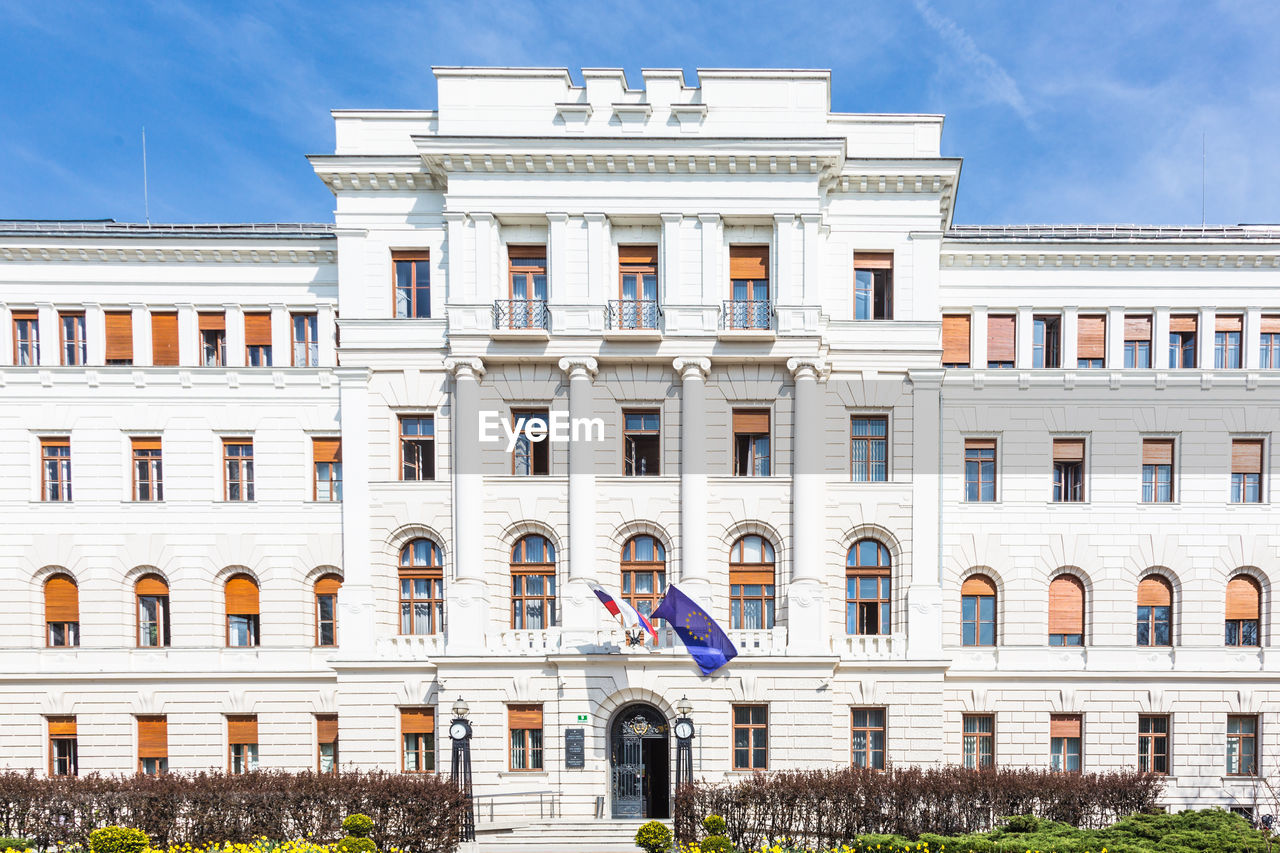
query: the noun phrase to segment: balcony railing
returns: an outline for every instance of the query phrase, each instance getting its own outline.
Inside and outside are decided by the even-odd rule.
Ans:
[[[441,655],[444,653],[445,637],[442,633],[418,635],[395,635],[379,638],[377,645],[379,656],[384,659],[407,660],[422,660]]]
[[[609,300],[608,305],[608,328],[612,330],[658,330],[661,313],[658,302],[654,300]]]
[[[530,630],[520,629],[504,630],[499,634],[497,646],[501,652],[514,655],[543,654],[555,652],[560,649],[561,641],[560,629]]]
[[[723,330],[770,330],[772,326],[772,306],[769,300],[726,300],[723,304],[721,321]]]
[[[527,330],[549,330],[549,313],[546,299],[520,299],[496,300],[494,304],[494,317],[495,329]]]
[[[898,634],[891,635],[849,635],[833,638],[833,650],[842,658],[852,660],[898,660],[906,657],[906,636]]]

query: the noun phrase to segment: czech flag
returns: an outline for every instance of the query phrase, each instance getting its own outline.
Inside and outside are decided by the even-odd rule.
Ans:
[[[592,581],[590,586],[596,596],[610,613],[620,619],[625,628],[639,628],[647,632],[656,642],[657,638],[656,631],[651,622],[646,617],[625,601],[615,598],[602,587]]]

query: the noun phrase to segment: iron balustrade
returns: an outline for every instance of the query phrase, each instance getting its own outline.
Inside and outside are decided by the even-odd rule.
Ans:
[[[722,327],[731,330],[770,330],[772,326],[772,306],[770,300],[727,300],[723,302],[722,319]]]
[[[494,304],[494,321],[496,329],[534,329],[549,330],[549,310],[545,299],[530,298],[520,299],[496,300]]]
[[[609,300],[608,305],[608,328],[616,330],[658,330],[661,313],[657,300],[624,300]]]

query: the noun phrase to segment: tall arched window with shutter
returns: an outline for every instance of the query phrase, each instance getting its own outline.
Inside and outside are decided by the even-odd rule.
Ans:
[[[1238,574],[1227,583],[1226,600],[1225,645],[1230,646],[1260,646],[1261,587],[1256,579],[1246,574]]]
[[[768,630],[775,626],[775,552],[772,544],[761,536],[752,534],[740,538],[733,544],[730,555],[729,576],[731,600],[731,629]]]
[[[70,576],[63,574],[55,574],[45,582],[44,589],[47,645],[51,647],[67,647],[79,645],[78,587]]]
[[[138,646],[143,647],[166,647],[170,645],[170,629],[169,588],[164,579],[154,573],[141,576],[135,585],[135,594],[138,624]]]
[[[1084,646],[1084,627],[1085,593],[1083,582],[1076,576],[1069,574],[1061,574],[1052,580],[1049,587],[1049,613],[1048,622],[1049,644],[1053,646]]]
[[[337,625],[336,602],[341,580],[337,575],[327,574],[317,580],[314,587],[316,622],[316,645],[324,647],[337,646]]]
[[[536,534],[530,534],[519,539],[513,547],[510,566],[511,576],[511,625],[513,629],[540,630],[556,626],[556,559],[554,546],[546,537]]]
[[[846,562],[846,629],[848,634],[873,635],[891,633],[891,560],[888,548],[877,540],[866,538],[858,541],[848,550]]]
[[[993,580],[984,574],[972,575],[964,581],[961,591],[962,602],[962,646],[996,646],[997,591]]]
[[[1138,646],[1172,646],[1172,604],[1173,592],[1171,583],[1163,576],[1153,574],[1145,577],[1139,582],[1137,600],[1137,623],[1136,642]]]
[[[239,574],[228,579],[225,588],[225,604],[227,624],[227,645],[233,647],[243,647],[258,646],[260,642],[260,624],[259,591],[257,583],[250,576]]]
[[[433,540],[425,538],[416,538],[405,544],[401,549],[399,561],[399,573],[400,633],[406,635],[423,635],[439,633],[443,630],[443,570],[440,549]]]

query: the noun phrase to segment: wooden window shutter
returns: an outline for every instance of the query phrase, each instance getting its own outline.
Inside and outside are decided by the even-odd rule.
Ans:
[[[252,313],[245,313],[244,317],[245,329],[245,346],[270,346],[272,341],[271,316],[269,312],[256,312]]]
[[[1264,334],[1280,334],[1280,315],[1265,315],[1261,317],[1260,326],[1260,332]]]
[[[987,596],[992,596],[996,595],[996,588],[993,582],[989,577],[980,574],[971,576],[964,581],[961,591],[962,596],[976,595]]]
[[[1077,439],[1055,438],[1053,442],[1053,462],[1082,462],[1084,458],[1085,444],[1084,439]]]
[[[1170,317],[1170,332],[1188,332],[1195,333],[1197,326],[1197,316],[1193,314],[1187,315],[1174,315]]]
[[[875,269],[893,269],[893,252],[855,252],[854,259],[854,270]]]
[[[341,438],[325,438],[315,437],[313,441],[313,461],[317,463],[336,463],[341,462]]]
[[[148,574],[139,579],[135,585],[135,591],[138,596],[165,596],[169,595],[169,589],[166,582],[158,576],[153,574]]]
[[[992,315],[987,318],[988,350],[988,361],[995,362],[1013,362],[1015,358],[1015,345],[1016,315]]]
[[[971,344],[970,335],[971,319],[969,315],[947,315],[942,318],[942,343],[943,351],[942,364],[960,364],[969,365],[971,360]]]
[[[1137,600],[1138,606],[1172,606],[1172,587],[1167,579],[1157,575],[1149,575],[1141,580],[1138,587]]]
[[[109,361],[118,360],[131,361],[133,357],[133,345],[132,312],[128,311],[105,312],[105,358]]]
[[[225,316],[225,312],[201,312],[198,316],[198,327],[201,332],[210,331],[225,331],[226,325]]]
[[[435,727],[435,713],[434,708],[400,708],[401,734],[433,734]]]
[[[227,614],[243,616],[259,615],[259,588],[253,580],[243,575],[237,575],[227,581],[225,592]]]
[[[228,715],[227,719],[228,725],[228,742],[232,744],[258,744],[258,720],[256,715]]]
[[[1245,474],[1261,474],[1263,465],[1263,440],[1238,439],[1232,441],[1232,473]]]
[[[753,280],[768,280],[769,246],[730,246],[730,278],[736,280],[748,279]]]
[[[1143,446],[1142,461],[1144,465],[1173,465],[1174,440],[1170,439],[1143,439]]]
[[[1148,315],[1125,315],[1124,337],[1125,341],[1150,341],[1152,337],[1152,318]]]
[[[761,569],[754,567],[749,568],[730,565],[729,583],[733,585],[760,584],[765,585],[775,585],[775,574],[772,568]],[[859,568],[859,572],[864,571]]]
[[[51,716],[47,718],[50,737],[76,737],[77,733],[77,724],[75,715],[68,715],[64,716]]]
[[[1243,317],[1240,315],[1217,315],[1215,318],[1215,332],[1243,332]]]
[[[1229,581],[1226,591],[1226,611],[1225,618],[1229,620],[1241,619],[1246,620],[1258,620],[1260,616],[1260,601],[1261,591],[1258,582],[1253,578],[1246,575],[1237,575]]]
[[[1073,575],[1065,574],[1054,578],[1049,587],[1049,615],[1048,634],[1084,634],[1084,608],[1085,590],[1081,580]]]
[[[137,717],[138,731],[138,755],[139,759],[150,758],[168,758],[167,717],[163,715],[141,715]]]
[[[324,575],[315,582],[315,595],[336,595],[341,587],[342,580],[334,575]]]
[[[160,366],[175,366],[179,364],[178,327],[178,314],[174,313],[151,313],[152,334],[153,364]]]
[[[1064,714],[1052,714],[1050,718],[1050,737],[1055,738],[1081,738],[1082,720],[1080,715]]]
[[[996,439],[992,438],[973,438],[965,440],[965,450],[995,450],[997,445]]]
[[[526,704],[522,705],[508,705],[509,729],[541,729],[543,725],[543,713],[541,704]]]
[[[507,250],[509,259],[524,259],[545,260],[547,256],[546,245],[508,245]]]
[[[338,738],[338,714],[316,714],[317,730],[317,741],[321,744],[327,744],[336,742]]]
[[[25,320],[29,320],[38,321],[38,310],[23,310],[15,309],[11,311],[11,316],[14,321]]]
[[[1105,359],[1106,317],[1101,315],[1093,315],[1087,316],[1081,315],[1078,319],[1078,357],[1085,359]]]
[[[657,266],[657,245],[637,245],[627,246],[619,245],[618,249],[620,265],[638,265]]]
[[[732,429],[735,434],[769,434],[770,411],[766,409],[734,409],[732,419]]]
[[[162,439],[158,436],[147,436],[145,437],[135,437],[131,438],[131,446],[134,451],[145,450],[162,450]]]
[[[72,579],[64,575],[55,575],[45,582],[45,621],[53,623],[79,622],[78,603],[78,587]]]

